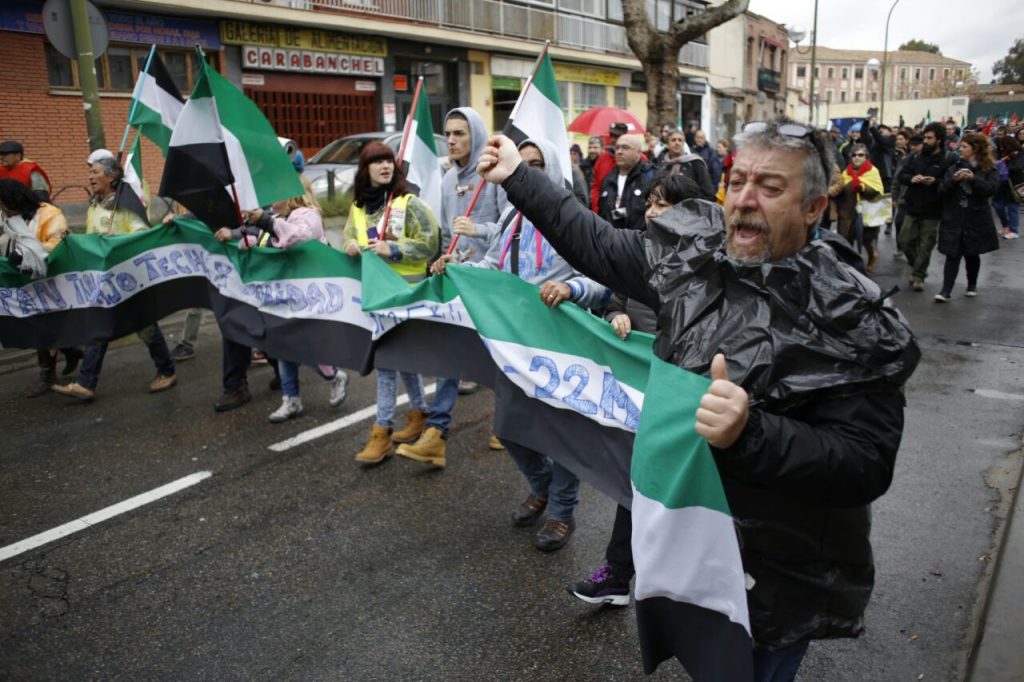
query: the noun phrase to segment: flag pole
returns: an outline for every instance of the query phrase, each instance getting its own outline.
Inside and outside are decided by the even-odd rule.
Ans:
[[[486,182],[481,176],[478,182],[477,187],[472,197],[465,213],[465,217],[470,217],[472,212]],[[446,253],[447,254],[453,253],[459,239],[459,234],[453,234],[453,239]]]
[[[143,77],[147,75],[154,55],[156,50],[156,45],[152,43],[143,71],[140,75],[136,88],[136,92],[133,93],[133,101],[129,112],[125,131],[117,153],[117,159],[120,164],[127,141],[131,127],[130,121],[131,121],[138,105],[139,100],[138,96]]]
[[[404,155],[412,123],[415,119],[418,103],[423,82],[423,77],[419,75],[410,112],[405,122],[402,139],[400,144],[398,157],[396,161],[396,175],[398,169],[404,161]],[[383,217],[381,238],[386,239],[389,229],[388,221],[389,221],[391,209],[391,205],[393,198],[393,192],[388,195]],[[391,181],[394,182],[394,176]]]

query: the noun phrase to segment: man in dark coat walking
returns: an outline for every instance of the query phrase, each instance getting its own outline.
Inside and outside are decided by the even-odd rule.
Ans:
[[[909,281],[914,291],[923,291],[932,252],[936,241],[942,209],[942,198],[939,193],[939,184],[951,162],[944,149],[945,128],[941,123],[933,122],[926,126],[923,133],[923,146],[921,152],[911,154],[906,160],[899,175],[899,181],[906,188],[901,204],[905,214],[899,237],[899,247],[912,269]]]
[[[748,124],[739,138],[726,201],[723,232],[717,206],[699,201],[685,202],[654,221],[648,234],[614,228],[580,207],[570,194],[523,165],[511,139],[495,137],[477,165],[487,180],[502,184],[510,200],[580,272],[659,311],[655,355],[686,370],[715,377],[696,412],[696,430],[710,444],[741,539],[741,556],[751,584],[747,595],[753,639],[755,679],[792,680],[811,639],[860,636],[873,581],[869,504],[890,485],[903,428],[903,384],[915,368],[921,353],[902,316],[889,305],[879,287],[855,270],[856,253],[816,229],[827,203],[826,192],[834,163],[821,134],[790,121]],[[680,652],[670,648],[645,649],[648,667]],[[638,619],[644,598],[637,586]]]

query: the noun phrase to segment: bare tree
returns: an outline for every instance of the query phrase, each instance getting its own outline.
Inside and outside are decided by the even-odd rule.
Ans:
[[[750,0],[729,0],[706,11],[675,22],[666,33],[658,32],[645,10],[645,0],[622,0],[623,15],[628,44],[641,63],[646,80],[647,94],[647,128],[653,129],[667,122],[674,123],[676,119],[676,96],[679,81],[678,60],[679,51],[687,43],[705,34],[713,28],[740,15],[747,10]]]

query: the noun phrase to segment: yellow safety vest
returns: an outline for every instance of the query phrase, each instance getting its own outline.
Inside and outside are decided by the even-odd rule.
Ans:
[[[407,194],[392,200],[388,224],[390,234],[398,238],[403,237],[407,206],[414,194]],[[369,247],[368,226],[367,215],[365,209],[354,204],[350,208],[350,217],[356,230],[356,238],[361,247]],[[422,279],[426,273],[426,264],[422,262],[408,262],[404,259],[396,262],[387,260],[390,267],[398,274],[405,278],[417,278]],[[383,213],[377,225],[378,235],[383,232],[381,225],[383,218]]]

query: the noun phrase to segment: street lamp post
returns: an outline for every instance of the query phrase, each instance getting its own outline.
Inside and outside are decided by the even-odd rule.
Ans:
[[[816,48],[816,38],[818,18],[818,0],[815,0],[814,7],[813,28],[810,34],[811,44],[811,62],[810,66],[808,106],[809,110],[808,120],[808,124],[813,126],[816,117],[815,112],[816,99],[815,92]],[[806,31],[801,27],[794,27],[788,30],[790,39],[794,42],[796,50],[803,55],[807,53],[799,49],[799,44],[807,35]]]
[[[881,97],[879,117],[879,123],[884,123],[884,108],[886,93],[887,59],[888,55],[888,42],[889,24],[892,13],[899,0],[894,1],[888,13],[885,28],[882,68]]]

